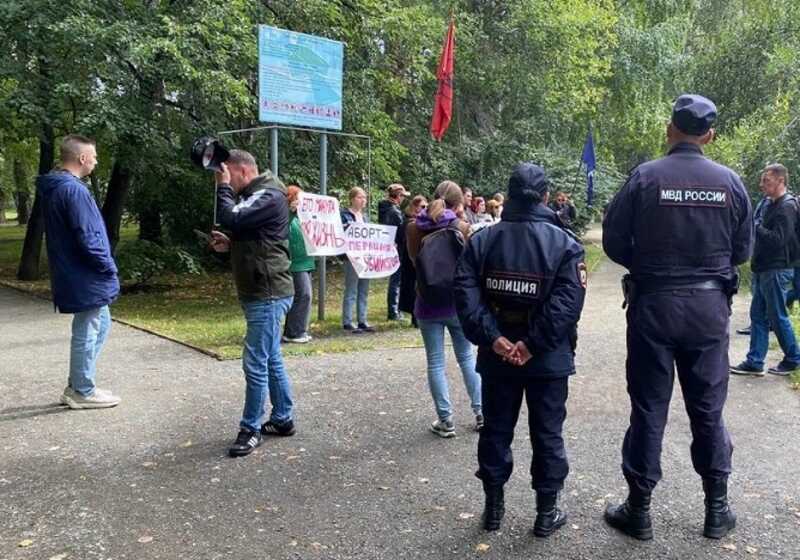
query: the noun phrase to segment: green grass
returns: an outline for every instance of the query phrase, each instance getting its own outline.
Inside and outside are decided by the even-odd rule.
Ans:
[[[240,358],[245,325],[230,272],[211,272],[200,276],[169,275],[156,278],[146,289],[124,293],[112,307],[112,315],[119,320],[205,350],[226,359]],[[408,321],[392,322],[386,320],[386,279],[370,281],[368,321],[379,331],[371,335],[354,335],[341,330],[341,308],[343,285],[342,269],[329,259],[327,276],[326,317],[324,321],[317,321],[317,277],[315,273],[311,333],[314,340],[308,344],[283,346],[286,355],[305,355],[347,352],[379,348],[422,347],[420,333],[408,325]],[[15,277],[25,231],[17,226],[3,226],[0,230],[0,280],[43,297],[49,297],[49,283],[46,278],[33,282],[19,282]],[[586,248],[587,269],[592,272],[604,257],[601,246],[588,244]],[[126,227],[121,233],[122,239],[134,239],[138,233],[136,227]],[[46,276],[46,260],[43,247],[42,270]]]
[[[144,292],[123,294],[111,309],[116,318],[207,350],[225,358],[237,358],[241,356],[242,340],[245,330],[245,323],[235,292],[231,274],[226,271],[199,276],[176,276],[159,278],[156,285]],[[373,280],[370,284],[368,321],[379,331],[373,335],[354,335],[341,329],[342,274],[340,267],[332,267],[330,262],[327,277],[326,318],[323,322],[316,321],[318,297],[315,284],[310,332],[314,340],[308,344],[284,344],[284,355],[304,355],[346,352],[369,349],[421,346],[421,339],[418,332],[408,326],[408,322],[391,322],[386,320],[386,280]]]
[[[585,253],[585,259],[588,272],[593,272],[602,261],[604,260],[605,256],[601,246],[594,244],[588,243],[584,245]]]
[[[17,219],[17,214],[16,210],[5,210],[5,217],[8,222],[15,222]]]

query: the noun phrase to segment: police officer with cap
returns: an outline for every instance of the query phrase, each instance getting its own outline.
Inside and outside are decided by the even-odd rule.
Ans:
[[[675,101],[671,121],[667,126],[668,156],[636,167],[607,210],[603,225],[603,246],[608,257],[631,271],[624,279],[627,306],[627,384],[631,402],[630,426],[624,438],[622,469],[630,490],[626,501],[618,506],[609,506],[604,517],[610,525],[640,540],[651,540],[653,533],[650,512],[651,494],[662,475],[660,463],[661,446],[673,387],[676,367],[692,429],[691,457],[696,472],[702,477],[706,508],[704,536],[719,539],[734,528],[736,519],[727,501],[727,478],[731,471],[732,444],[721,415],[727,395],[730,298],[735,292],[736,266],[748,260],[751,248],[751,203],[737,173],[703,156],[703,146],[713,139],[717,109],[712,101],[699,95],[682,95]]]
[[[537,514],[534,526],[535,536],[546,537],[565,524],[566,516],[557,506],[557,499],[569,469],[562,436],[568,390],[568,377],[575,373],[574,354],[577,338],[577,325],[584,301],[587,280],[583,247],[571,234],[560,227],[557,215],[547,207],[549,183],[543,169],[531,163],[522,163],[515,168],[508,184],[508,196],[501,222],[472,235],[456,270],[455,293],[457,312],[467,338],[479,347],[476,370],[481,374],[484,424],[479,436],[477,477],[482,480],[486,498],[483,525],[486,530],[498,530],[504,513],[503,487],[511,475],[513,465],[511,445],[523,397],[528,405],[530,437],[533,446],[532,485],[536,493]]]

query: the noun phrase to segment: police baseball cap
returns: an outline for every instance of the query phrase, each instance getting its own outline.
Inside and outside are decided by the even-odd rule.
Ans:
[[[530,162],[525,162],[517,165],[514,169],[509,180],[508,187],[508,192],[509,198],[530,198],[531,195],[536,194],[542,196],[549,190],[550,182],[543,168]]]
[[[710,100],[702,96],[694,94],[685,94],[678,97],[673,106],[672,119],[672,123],[683,133],[696,136],[700,136],[706,133],[711,128],[717,117],[717,109],[714,103]]]

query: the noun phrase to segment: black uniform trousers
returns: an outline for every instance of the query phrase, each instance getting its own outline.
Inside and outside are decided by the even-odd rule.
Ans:
[[[624,475],[628,482],[643,491],[650,492],[662,477],[660,459],[662,444],[674,382],[674,374],[676,366],[691,427],[692,436],[691,455],[694,468],[704,478],[718,479],[726,477],[731,473],[732,444],[724,423],[722,414],[727,395],[729,374],[728,347],[729,306],[726,294],[717,290],[677,289],[637,295],[627,313],[627,381],[631,404],[630,426],[625,436],[622,451]]]
[[[562,428],[566,415],[566,402],[568,394],[568,377],[540,380],[523,377],[509,377],[482,375],[482,409],[485,423],[480,433],[478,447],[479,471],[475,474],[487,485],[503,485],[508,481],[513,469],[513,460],[511,445],[522,402],[524,396],[528,406],[530,438],[533,449],[533,458],[531,467],[532,485],[535,490],[545,492],[559,492],[569,471],[562,435]]]

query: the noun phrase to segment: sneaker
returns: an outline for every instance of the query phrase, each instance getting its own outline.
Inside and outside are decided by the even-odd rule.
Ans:
[[[390,321],[401,321],[405,318],[404,317],[402,313],[398,313],[396,314],[392,314],[388,315],[387,320]]]
[[[775,366],[768,368],[767,372],[774,375],[783,376],[787,376],[799,368],[800,368],[800,364],[793,363],[786,360],[783,360]]]
[[[262,437],[260,432],[251,431],[246,429],[240,429],[240,430],[235,441],[229,449],[229,455],[232,457],[239,457],[249,455],[257,447],[262,443]]]
[[[78,393],[68,386],[64,391],[61,397],[61,403],[66,405],[71,409],[88,409],[111,408],[116,406],[121,403],[121,398],[107,391],[100,389],[96,389],[91,396],[84,396]]]
[[[749,326],[742,328],[736,330],[736,333],[740,335],[745,335],[749,336],[751,333],[751,328],[752,327]]]
[[[304,334],[299,337],[294,338],[285,336],[282,337],[282,342],[287,343],[291,343],[304,344],[308,343],[313,339],[309,334]]]
[[[476,414],[475,419],[474,431],[479,432],[480,432],[484,425],[484,418],[482,414]]]
[[[296,433],[296,430],[292,419],[282,424],[278,424],[270,420],[261,426],[261,435],[267,435],[287,437],[292,436]]]
[[[346,331],[354,331],[357,329],[351,324],[346,324],[342,326],[342,329]]]
[[[751,376],[760,377],[764,376],[764,372],[763,369],[757,368],[746,361],[744,361],[739,364],[735,366],[730,366],[730,374]]]
[[[450,438],[456,436],[454,424],[453,424],[452,420],[439,420],[434,421],[431,425],[430,430],[435,434],[443,438]]]
[[[375,329],[371,326],[365,323],[359,323],[358,326],[358,330],[364,333],[374,333]]]

